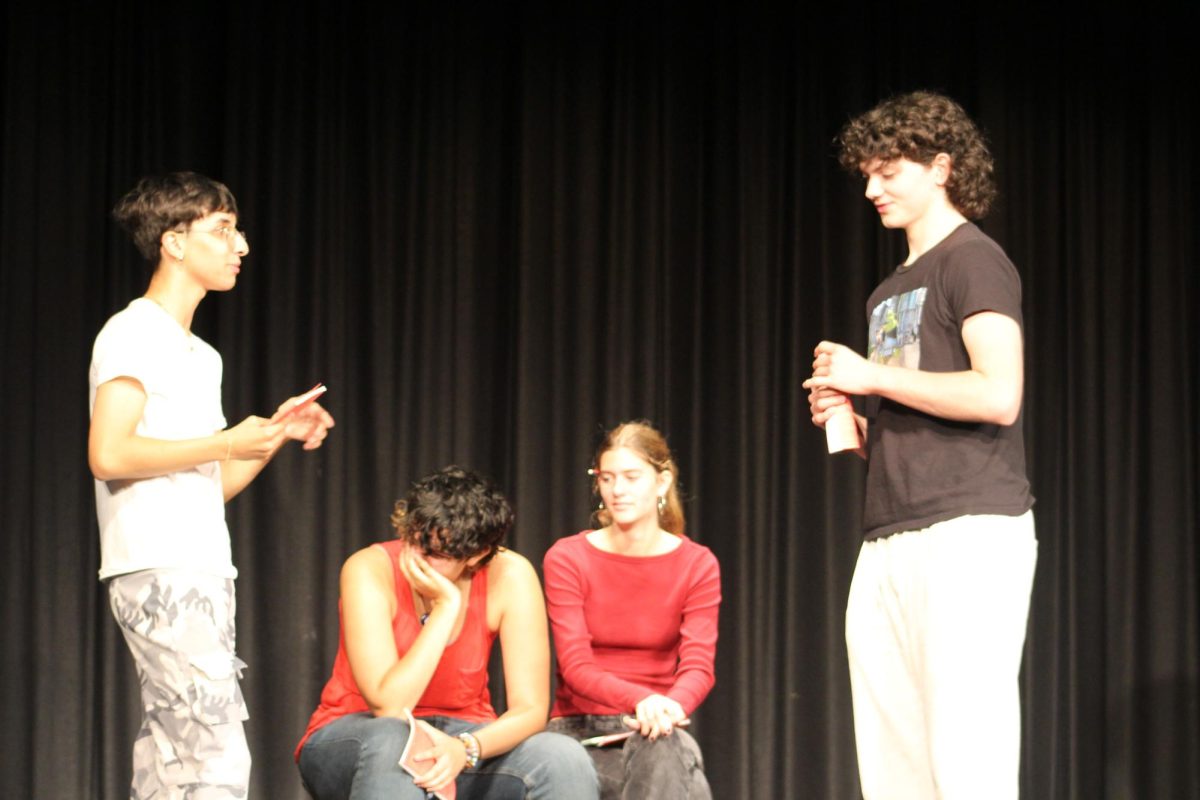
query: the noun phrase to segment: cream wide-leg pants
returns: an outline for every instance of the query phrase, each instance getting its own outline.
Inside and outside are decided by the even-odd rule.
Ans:
[[[858,559],[849,594],[846,629],[860,775],[864,800],[1016,800],[1020,757],[1020,706],[1018,685],[1037,550],[1032,511],[1020,516],[969,515],[864,543]]]

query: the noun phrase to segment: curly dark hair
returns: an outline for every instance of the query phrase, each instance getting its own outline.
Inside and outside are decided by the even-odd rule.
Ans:
[[[918,91],[895,96],[851,120],[838,135],[839,163],[849,172],[857,175],[865,163],[878,159],[885,161],[902,158],[929,166],[938,154],[945,153],[951,157],[951,170],[946,186],[948,199],[959,212],[970,219],[980,219],[987,214],[997,193],[994,181],[994,162],[983,134],[958,103],[946,96],[928,91]]]
[[[113,219],[129,234],[140,253],[149,262],[156,265],[159,260],[161,237],[165,232],[178,229],[217,211],[237,214],[237,203],[231,191],[223,184],[194,172],[174,172],[165,175],[143,177],[136,186],[123,196],[112,210]]]
[[[466,469],[451,465],[421,479],[413,484],[405,498],[396,502],[391,518],[398,537],[423,551],[462,560],[486,554],[476,567],[481,567],[493,558],[513,524],[514,516],[512,508],[503,493],[489,481]]]

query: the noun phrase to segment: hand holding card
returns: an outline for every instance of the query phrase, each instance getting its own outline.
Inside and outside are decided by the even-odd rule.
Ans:
[[[428,723],[415,719],[409,710],[404,709],[405,718],[409,726],[410,734],[401,755],[399,762],[400,766],[411,775],[418,778],[424,774],[432,764],[431,760],[419,761],[414,758],[414,754],[424,752],[434,747],[436,743],[425,727]],[[445,787],[430,794],[442,800],[456,800],[456,784],[452,782]]]
[[[290,407],[277,411],[270,421],[270,424],[277,424],[283,422],[303,408],[309,405],[327,391],[327,387],[320,383],[308,391],[296,398]]]

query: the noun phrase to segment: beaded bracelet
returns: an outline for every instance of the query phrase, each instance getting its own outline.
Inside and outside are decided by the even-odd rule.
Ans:
[[[466,756],[466,768],[473,768],[478,764],[481,754],[479,742],[474,735],[469,732],[461,732],[456,737],[463,743]]]

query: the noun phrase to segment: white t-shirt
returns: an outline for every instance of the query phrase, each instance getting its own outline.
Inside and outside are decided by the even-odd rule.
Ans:
[[[100,579],[151,568],[179,568],[230,578],[236,577],[225,513],[220,464],[214,461],[154,478],[95,482],[97,510],[101,541]],[[216,350],[198,337],[185,331],[162,307],[147,298],[138,298],[107,321],[95,340],[89,374],[89,410],[93,409],[98,385],[124,376],[139,381],[146,394],[145,409],[136,429],[137,435],[164,440],[182,440],[209,436],[227,426],[221,407],[222,360]]]

